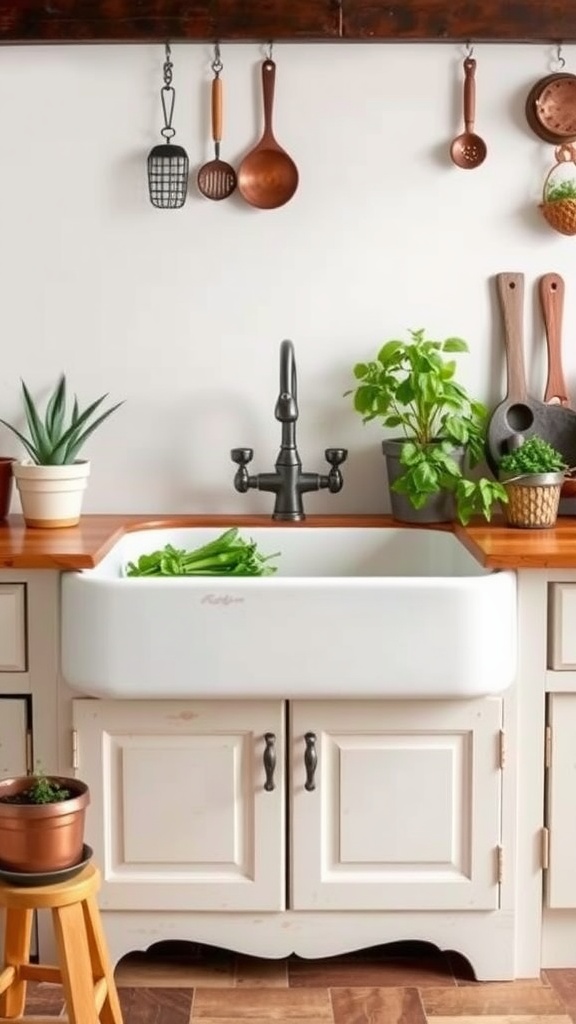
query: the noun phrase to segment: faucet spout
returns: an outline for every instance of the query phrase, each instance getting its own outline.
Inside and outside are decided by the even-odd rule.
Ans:
[[[298,418],[297,389],[297,379],[294,346],[290,340],[283,340],[280,347],[280,372],[279,393],[275,409],[275,416],[278,421],[284,424],[295,423]]]

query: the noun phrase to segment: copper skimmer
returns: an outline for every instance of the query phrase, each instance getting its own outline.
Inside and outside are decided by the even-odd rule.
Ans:
[[[237,184],[236,172],[230,164],[220,159],[220,147],[222,136],[223,110],[223,95],[222,82],[220,75],[223,66],[220,59],[218,47],[216,47],[212,68],[214,72],[211,94],[211,107],[212,135],[214,144],[215,158],[202,166],[198,172],[197,183],[199,191],[206,197],[213,200],[221,200],[231,195],[235,189]]]

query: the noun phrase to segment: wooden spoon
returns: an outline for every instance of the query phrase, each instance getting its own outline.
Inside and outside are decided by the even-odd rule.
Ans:
[[[287,153],[277,142],[273,134],[272,123],[276,64],[267,58],[262,65],[262,80],[264,115],[264,130],[260,141],[243,159],[238,170],[238,189],[246,201],[253,206],[264,209],[272,209],[282,206],[292,198],[298,186],[299,175],[296,165]]]
[[[476,60],[467,56],[463,63],[465,76],[464,85],[464,113],[465,131],[452,141],[450,152],[452,161],[459,167],[465,169],[473,169],[481,165],[487,156],[487,148],[483,139],[474,132],[475,122],[475,82]]]

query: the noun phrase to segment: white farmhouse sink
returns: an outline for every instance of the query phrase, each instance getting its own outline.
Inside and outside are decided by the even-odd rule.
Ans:
[[[377,697],[409,699],[463,697],[502,692],[513,680],[516,662],[516,581],[514,572],[492,572],[482,568],[451,533],[416,528],[269,527],[240,529],[243,537],[255,540],[263,554],[279,551],[277,575],[259,578],[122,578],[126,563],[169,543],[188,550],[215,538],[223,529],[201,527],[140,530],[125,534],[96,568],[62,575],[62,669],[71,687],[96,697],[140,698],[225,697]]]

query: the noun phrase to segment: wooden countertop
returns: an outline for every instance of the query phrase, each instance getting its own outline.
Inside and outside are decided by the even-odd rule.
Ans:
[[[27,529],[21,516],[11,515],[0,527],[0,568],[69,570],[91,568],[100,561],[123,532],[147,526],[215,526],[223,529],[233,524],[242,528],[276,526],[269,516],[227,514],[179,516],[118,514],[84,515],[77,527],[61,529]],[[576,517],[560,517],[555,528],[543,530],[524,530],[510,528],[498,517],[491,524],[479,519],[465,528],[458,524],[439,525],[428,528],[454,532],[483,567],[504,569],[555,568],[576,569]],[[335,515],[331,516],[310,516],[303,523],[281,524],[289,528],[329,526],[398,527],[410,529],[415,527],[400,523],[386,515]]]

